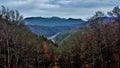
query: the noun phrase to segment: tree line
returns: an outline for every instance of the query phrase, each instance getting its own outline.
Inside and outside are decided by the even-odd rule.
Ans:
[[[13,23],[14,22],[18,24],[22,23],[23,21],[23,15],[20,15],[19,11],[17,10],[10,10],[9,8],[2,5],[1,7],[0,14],[0,18],[2,18],[8,20],[8,21]]]

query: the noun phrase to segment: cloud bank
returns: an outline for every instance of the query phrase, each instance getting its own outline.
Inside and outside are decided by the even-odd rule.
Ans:
[[[112,10],[112,8],[116,6],[120,6],[120,1],[118,0],[0,0],[0,5],[3,5],[9,7],[10,9],[14,9],[12,8],[19,10],[25,17],[36,16],[42,16],[46,17],[57,16],[66,18],[70,17],[77,18],[82,18],[84,19],[89,17],[93,15],[96,11],[100,10],[104,12],[106,12]]]

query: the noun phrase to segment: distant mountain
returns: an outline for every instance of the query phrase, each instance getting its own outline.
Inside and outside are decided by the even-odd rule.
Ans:
[[[73,34],[75,32],[79,31],[81,28],[79,27],[89,26],[90,22],[89,21],[85,21],[81,19],[77,19],[69,18],[68,19],[56,17],[47,18],[41,17],[28,17],[30,18],[25,18],[24,20],[26,25],[31,29],[33,33],[40,35],[42,35],[46,37],[48,37],[48,39],[51,39],[57,42],[59,42],[63,40],[63,39],[67,39],[65,38],[70,36],[69,35]],[[99,20],[101,20],[106,23],[111,22],[109,21],[113,21],[113,18],[109,17],[99,17]]]
[[[49,37],[56,34],[56,33],[61,32],[67,31],[73,29],[75,27],[65,26],[55,26],[53,27],[47,26],[33,25],[27,25],[32,31],[34,33],[39,35],[43,35],[47,37]]]
[[[31,29],[33,33],[40,35],[43,35],[47,37],[50,37],[57,34],[58,33],[64,32],[67,31],[74,29],[79,28],[81,24],[85,23],[86,22],[81,19],[77,19],[69,18],[68,19],[56,17],[47,18],[41,17],[29,17],[24,19],[25,23],[25,25],[26,25]]]
[[[56,17],[47,18],[41,17],[29,17],[24,19],[26,25],[33,25],[46,26],[69,26],[67,25],[71,26],[76,25],[81,23],[82,22],[84,21],[82,19],[78,19],[68,18],[68,19]],[[71,25],[71,24],[72,24],[73,25]]]
[[[70,30],[65,32],[59,33],[59,35],[58,35],[52,39],[56,41],[54,42],[58,42],[56,43],[61,44],[65,41],[70,40],[70,38],[74,38],[75,36],[79,36],[81,32],[82,30],[83,32],[85,25],[86,27],[90,25],[90,21],[87,21],[83,23],[78,27],[80,28]],[[110,17],[99,17],[99,20],[103,21],[101,22],[105,24],[115,21],[114,20],[114,18]]]

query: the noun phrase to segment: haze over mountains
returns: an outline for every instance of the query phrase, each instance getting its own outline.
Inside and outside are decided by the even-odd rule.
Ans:
[[[58,39],[61,37],[63,40],[62,35],[64,38],[64,35],[65,37],[67,32],[67,35],[73,33],[78,30],[80,30],[78,29],[82,26],[88,25],[90,23],[87,21],[85,21],[81,19],[68,18],[68,19],[57,17],[52,17],[48,18],[42,17],[29,17],[24,19],[25,23],[25,25],[27,25],[30,30],[34,33],[38,35],[42,35],[48,38],[49,39],[53,39],[51,40],[55,39],[54,40],[57,38]],[[107,23],[108,22],[113,19],[109,17],[101,17],[102,20]]]
[[[33,33],[40,35],[43,35],[47,37],[54,37],[56,36],[53,36],[57,34],[58,36],[58,32],[59,33],[71,30],[79,28],[80,26],[81,25],[85,23],[85,21],[81,19],[77,19],[69,18],[68,19],[56,17],[47,18],[41,17],[28,17],[30,18],[25,18],[24,20],[26,25],[31,29]]]

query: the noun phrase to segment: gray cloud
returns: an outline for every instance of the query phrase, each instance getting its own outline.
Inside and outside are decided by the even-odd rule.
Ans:
[[[66,17],[84,18],[84,19],[88,17],[89,17],[95,13],[95,11],[102,10],[104,12],[106,12],[112,10],[112,8],[118,5],[119,7],[120,5],[120,1],[118,0],[0,0],[0,5],[4,5],[10,8],[10,9],[14,9],[12,8],[19,10],[25,17],[32,16],[42,16],[49,17],[53,16]]]

